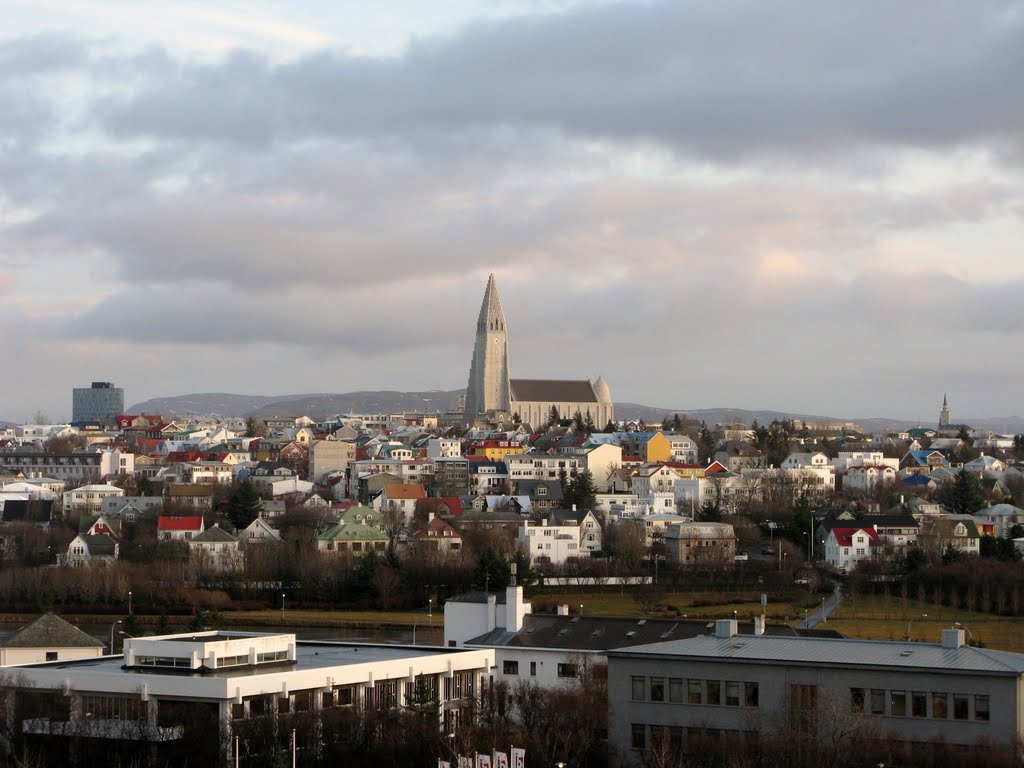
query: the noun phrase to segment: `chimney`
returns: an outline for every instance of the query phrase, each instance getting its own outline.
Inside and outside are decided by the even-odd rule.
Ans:
[[[964,645],[964,630],[960,629],[946,629],[942,631],[942,648],[954,650],[959,648]]]
[[[722,619],[716,621],[715,624],[714,636],[717,638],[728,638],[736,636],[737,632],[737,621],[733,619]]]
[[[764,626],[765,620],[763,616],[755,616],[754,620],[753,631],[754,636],[760,636],[764,634]]]

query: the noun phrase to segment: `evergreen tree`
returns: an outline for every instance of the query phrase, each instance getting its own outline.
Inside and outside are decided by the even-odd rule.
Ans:
[[[481,551],[474,569],[472,579],[472,586],[477,589],[492,591],[503,589],[511,584],[511,571],[509,564],[503,556],[492,547],[488,546]]]
[[[584,420],[583,429],[588,436],[592,434],[597,431],[596,425],[593,418],[592,414],[588,411]]]
[[[984,508],[986,504],[979,481],[975,475],[965,468],[960,469],[951,487],[942,497],[942,504],[950,513],[971,515]]]
[[[591,471],[586,471],[581,474],[574,475],[568,484],[564,496],[565,503],[569,505],[576,505],[577,510],[592,510],[596,505],[597,488]]]
[[[560,419],[560,415],[557,406],[552,405],[549,412],[547,426],[554,426],[559,423]]]
[[[263,509],[263,500],[254,485],[249,482],[244,482],[231,491],[226,500],[226,516],[238,531],[245,528],[260,515]]]
[[[579,432],[584,429],[584,419],[581,411],[577,409],[573,416],[572,422],[572,426],[575,431]]]
[[[673,417],[671,424],[671,429],[677,433],[682,427],[682,420],[677,412]]]
[[[715,441],[713,436],[706,423],[702,421],[701,428],[698,434],[698,443],[700,462],[705,463],[710,459],[714,452],[715,446]]]
[[[603,430],[604,434],[611,434],[617,431],[616,425],[610,419]]]

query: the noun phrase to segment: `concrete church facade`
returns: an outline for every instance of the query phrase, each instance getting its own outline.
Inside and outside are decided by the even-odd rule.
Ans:
[[[468,423],[509,421],[518,415],[519,420],[536,428],[547,423],[552,406],[556,408],[562,418],[571,418],[578,412],[585,417],[589,415],[599,429],[614,419],[614,406],[608,384],[600,377],[593,383],[588,380],[509,379],[506,322],[494,276],[490,275],[477,323],[476,336],[465,402],[464,421]]]

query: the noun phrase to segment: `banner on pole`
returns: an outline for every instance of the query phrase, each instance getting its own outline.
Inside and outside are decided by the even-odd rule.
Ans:
[[[512,747],[511,751],[512,759],[512,768],[525,768],[525,749]]]
[[[477,757],[477,764],[476,768],[491,768],[491,759],[490,755],[479,754]]]
[[[493,768],[509,768],[508,754],[505,752],[495,751],[493,757]]]

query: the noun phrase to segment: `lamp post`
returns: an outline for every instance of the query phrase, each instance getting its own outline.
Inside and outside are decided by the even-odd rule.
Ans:
[[[132,613],[132,592],[130,589],[128,592],[128,614],[131,615]]]
[[[826,600],[823,596],[822,601],[822,621],[823,623],[827,623],[827,615],[825,611],[825,602]]]
[[[908,622],[907,627],[905,634],[904,639],[909,641],[911,638],[911,630],[913,622],[919,616],[912,616]],[[920,614],[920,618],[927,618],[928,614]]]
[[[282,616],[284,615],[285,607],[285,594],[281,592],[281,608]]]
[[[582,618],[583,612],[583,604],[580,604],[579,607],[579,614]]]
[[[109,646],[110,650],[110,654],[113,655],[114,651],[114,631],[116,626],[123,623],[121,620],[117,620],[112,623],[110,630],[110,644]]]
[[[432,598],[428,598],[428,620],[432,622]]]

